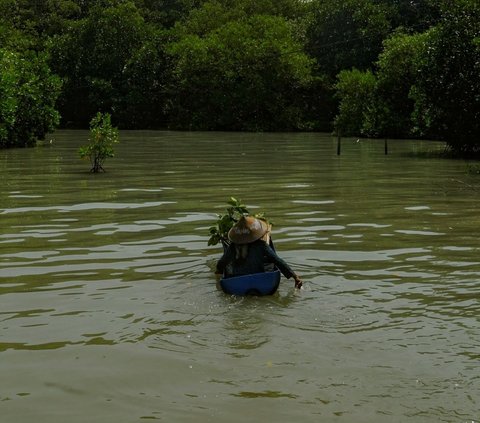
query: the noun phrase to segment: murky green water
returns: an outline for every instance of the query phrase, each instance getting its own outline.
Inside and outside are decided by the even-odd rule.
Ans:
[[[58,132],[51,147],[0,152],[0,404],[1,422],[130,423],[153,419],[168,422],[478,422],[480,418],[480,268],[478,238],[480,199],[480,178],[467,175],[465,163],[411,153],[442,150],[441,144],[392,141],[387,157],[380,142],[343,140],[341,157],[337,157],[334,139],[317,134],[247,134],[142,132],[124,132],[115,159],[106,162],[107,174],[89,175],[87,163],[77,159],[76,150],[88,138],[88,132]],[[266,210],[274,225],[273,236],[279,253],[303,276],[307,289],[295,293],[292,282],[284,279],[276,296],[265,298],[232,298],[217,290],[212,269],[221,249],[207,246],[208,229],[230,195],[240,197],[254,210]]]

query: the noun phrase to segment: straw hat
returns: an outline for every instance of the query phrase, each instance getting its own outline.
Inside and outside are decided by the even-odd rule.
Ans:
[[[246,217],[242,216],[238,222],[232,227],[228,233],[228,237],[233,243],[238,244],[246,244],[251,243],[263,237],[268,231],[268,224],[263,221],[250,216]]]

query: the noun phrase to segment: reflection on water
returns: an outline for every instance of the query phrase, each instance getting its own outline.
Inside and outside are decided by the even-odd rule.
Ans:
[[[477,422],[480,398],[478,360],[480,276],[477,241],[479,181],[466,174],[464,163],[411,153],[444,149],[439,143],[391,141],[389,156],[383,156],[383,144],[372,141],[344,142],[342,156],[336,157],[335,141],[319,134],[249,134],[149,132],[123,132],[116,158],[106,163],[106,174],[93,175],[75,152],[89,134],[80,130],[56,133],[52,148],[0,151],[0,173],[4,182],[0,197],[0,398],[4,421],[132,422],[147,419],[171,421],[248,421]],[[213,272],[220,248],[206,246],[210,226],[231,195],[243,199],[253,211],[265,211],[274,224],[273,236],[279,252],[306,280],[305,290],[295,292],[292,281],[283,280],[278,293],[271,297],[235,298],[219,292]]]

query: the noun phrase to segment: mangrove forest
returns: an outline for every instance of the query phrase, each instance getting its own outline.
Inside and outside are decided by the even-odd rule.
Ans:
[[[113,124],[121,129],[167,129],[229,131],[316,131],[368,137],[441,139],[454,152],[472,156],[480,152],[480,3],[476,0],[93,0],[0,0],[0,148],[30,146],[56,128],[86,128],[97,113],[109,113]]]

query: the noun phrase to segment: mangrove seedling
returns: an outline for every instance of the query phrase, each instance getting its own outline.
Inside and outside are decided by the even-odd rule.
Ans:
[[[226,213],[217,215],[218,219],[215,225],[209,228],[210,237],[208,241],[209,246],[218,244],[220,241],[225,248],[230,244],[228,237],[228,232],[237,221],[243,216],[250,216],[252,215],[247,208],[241,201],[233,197],[226,203],[230,206],[226,208]],[[252,216],[258,219],[268,222],[263,213],[259,213]]]
[[[106,159],[110,157],[114,157],[114,150],[113,145],[119,142],[119,135],[117,127],[112,127],[110,114],[107,113],[103,114],[99,112],[90,122],[90,135],[89,144],[82,146],[79,150],[79,154],[81,158],[89,158],[92,166],[90,172],[97,173],[104,170],[103,165]]]

